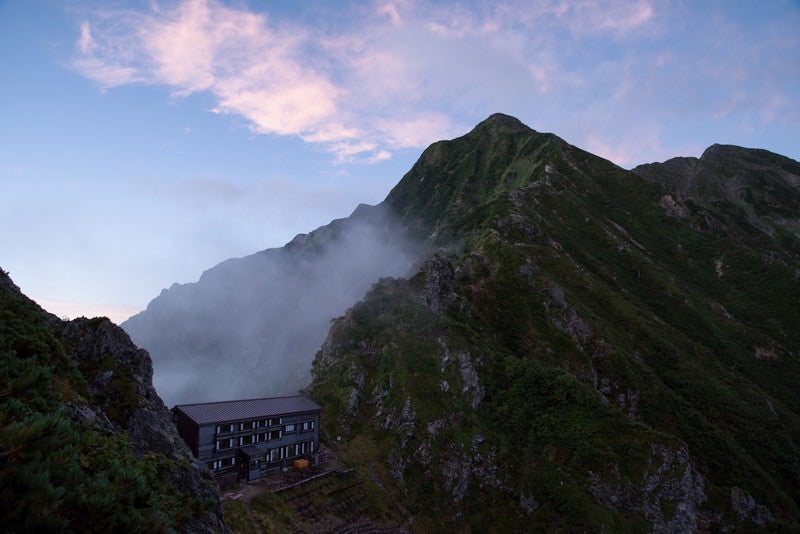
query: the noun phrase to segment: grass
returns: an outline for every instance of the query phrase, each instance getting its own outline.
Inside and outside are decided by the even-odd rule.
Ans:
[[[405,519],[398,508],[386,504],[391,502],[370,477],[371,473],[365,473],[361,468],[332,473],[277,493],[262,493],[253,497],[249,503],[238,500],[226,500],[224,504],[227,524],[233,533],[268,532],[317,532],[351,527],[355,525],[369,525],[375,528],[396,526]]]

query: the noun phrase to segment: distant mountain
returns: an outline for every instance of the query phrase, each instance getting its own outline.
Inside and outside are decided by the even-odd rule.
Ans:
[[[342,465],[351,466],[376,503],[395,503],[407,511],[419,531],[666,531],[800,530],[800,209],[800,163],[762,150],[714,145],[699,158],[681,158],[626,170],[546,133],[536,132],[514,118],[497,113],[462,137],[432,144],[378,207],[360,207],[352,216],[295,239],[285,247],[226,262],[206,272],[198,283],[171,287],[123,327],[153,355],[160,392],[173,399],[224,398],[234,391],[268,395],[304,385],[311,365],[311,381],[306,390],[323,408],[322,432]]]
[[[342,313],[382,276],[406,275],[414,255],[412,244],[391,213],[384,207],[360,205],[349,218],[337,220],[308,234],[300,234],[282,248],[266,250],[244,258],[228,260],[205,272],[197,283],[175,284],[152,301],[145,310],[121,324],[137,344],[147,349],[153,357],[156,388],[168,404],[287,394],[293,394],[308,383],[312,358],[324,339],[332,318]]]
[[[421,244],[423,263],[410,277],[380,281],[333,326],[314,363],[310,394],[323,406],[328,437],[341,437],[341,454],[409,509],[419,530],[525,531],[529,530],[682,532],[762,528],[781,531],[800,528],[800,264],[798,244],[800,164],[762,150],[713,146],[700,159],[680,158],[627,171],[548,134],[537,133],[510,116],[493,115],[462,138],[432,144],[384,201]]]
[[[21,293],[5,272],[0,269],[0,518],[0,531],[11,532],[226,532],[218,487],[204,467],[198,465],[178,435],[169,412],[152,387],[150,355],[133,345],[125,332],[106,319],[78,319],[66,322],[44,311]]]
[[[695,226],[713,227],[731,236],[757,244],[767,238],[775,239],[792,254],[800,254],[800,219],[800,172],[797,161],[764,150],[750,149],[728,145],[713,145],[706,150],[700,158],[674,158],[665,162],[641,165],[632,171],[648,180],[664,184],[670,194],[662,198],[661,203],[675,215],[684,217],[693,216]]]

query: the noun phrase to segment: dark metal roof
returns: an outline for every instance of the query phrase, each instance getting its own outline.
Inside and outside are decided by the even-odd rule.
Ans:
[[[270,417],[321,410],[320,406],[303,395],[292,396],[204,403],[176,405],[173,410],[179,410],[199,425]]]

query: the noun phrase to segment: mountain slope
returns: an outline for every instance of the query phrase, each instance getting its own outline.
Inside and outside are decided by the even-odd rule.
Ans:
[[[342,454],[385,484],[414,514],[420,528],[528,529],[532,523],[542,528],[680,531],[762,526],[798,528],[800,516],[800,395],[798,391],[800,336],[800,262],[792,245],[798,211],[791,207],[800,177],[796,162],[772,154],[789,193],[777,196],[789,204],[765,200],[750,211],[714,203],[732,189],[719,170],[748,168],[751,177],[771,178],[752,164],[764,151],[709,149],[717,164],[705,165],[702,188],[683,177],[681,161],[650,170],[648,180],[581,150],[552,135],[537,133],[510,117],[495,114],[462,138],[433,144],[384,201],[422,243],[424,263],[410,279],[385,279],[334,324],[314,363],[310,392],[326,411],[326,433],[344,438]],[[740,239],[744,228],[785,227],[785,239]],[[749,186],[753,198],[771,199],[758,182]]]
[[[413,248],[389,211],[384,208],[361,205],[349,218],[337,220],[308,234],[299,235],[282,248],[266,250],[244,258],[228,260],[204,273],[198,282],[184,285],[175,284],[150,303],[145,311],[121,324],[136,343],[151,352],[155,368],[155,386],[168,404],[295,393],[308,382],[311,360],[324,339],[331,318],[342,313],[381,276],[405,275],[411,262]]]
[[[67,323],[45,312],[20,292],[4,271],[0,271],[0,514],[3,532],[84,531],[225,532],[218,488],[206,471],[195,464],[190,452],[176,433],[170,414],[151,386],[152,369],[148,354],[134,346],[126,334],[107,319],[78,319]]]
[[[698,158],[674,158],[665,162],[641,165],[632,171],[648,180],[663,183],[670,193],[660,200],[676,216],[688,217],[693,213],[696,227],[706,227],[710,230],[734,232],[736,237],[754,243],[764,242],[771,238],[775,239],[790,253],[796,256],[800,253],[800,241],[797,236],[800,231],[800,169],[796,161],[767,151],[726,145],[712,145]]]

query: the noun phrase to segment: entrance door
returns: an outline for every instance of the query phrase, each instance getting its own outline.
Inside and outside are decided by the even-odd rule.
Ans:
[[[249,463],[249,469],[247,479],[249,481],[257,480],[260,476],[261,472],[260,471],[260,459],[252,459]]]

